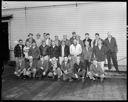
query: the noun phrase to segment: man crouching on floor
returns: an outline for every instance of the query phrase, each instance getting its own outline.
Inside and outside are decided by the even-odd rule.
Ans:
[[[102,82],[105,76],[105,74],[100,65],[99,66],[99,62],[98,64],[96,60],[93,60],[93,62],[90,67],[90,72],[88,72],[89,78],[93,80],[95,80],[95,77],[100,77],[101,81]]]
[[[72,81],[73,75],[71,67],[70,61],[68,57],[64,57],[64,60],[62,61],[61,68],[63,76],[63,80],[66,81],[67,80]]]
[[[45,57],[41,57],[39,61],[38,60],[37,68],[36,77],[40,79],[43,77],[41,76],[46,76],[47,72],[48,72],[49,64],[48,60],[44,60],[47,59]]]
[[[74,70],[73,68],[74,74],[76,79],[80,79],[81,75],[82,77],[82,81],[84,81],[85,75],[86,70],[87,71],[84,66],[84,64],[80,59],[80,57],[77,57],[77,60],[75,64],[74,65]]]
[[[59,81],[62,75],[62,71],[61,71],[59,63],[57,58],[53,57],[54,58],[50,59],[50,66],[49,70],[48,77],[52,77],[54,79],[56,76]]]

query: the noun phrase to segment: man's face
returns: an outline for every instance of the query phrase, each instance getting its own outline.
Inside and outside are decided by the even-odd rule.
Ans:
[[[50,35],[47,35],[47,39],[51,38],[50,37]]]
[[[74,45],[77,45],[77,40],[75,38],[73,41]]]
[[[95,35],[95,38],[98,39],[99,39],[99,35]]]
[[[85,35],[85,38],[89,38],[89,35]]]
[[[65,43],[66,42],[62,41],[62,45],[65,45]]]
[[[40,35],[37,35],[37,39],[41,38],[40,37]]]
[[[64,58],[65,62],[68,62],[68,58],[66,57]]]
[[[72,33],[72,37],[76,37],[76,33],[74,33],[76,32]]]
[[[23,45],[23,41],[19,41],[19,45]]]
[[[55,36],[55,40],[58,40],[58,36]]]
[[[45,40],[44,42],[43,40],[42,45],[45,46],[46,44]]]
[[[30,43],[28,42],[25,43],[27,44],[25,45],[30,46]]]
[[[34,46],[36,46],[36,43],[34,42],[31,44]]]
[[[64,35],[63,38],[64,39],[66,40],[67,39],[67,35]]]
[[[31,35],[29,35],[29,38],[33,38],[33,36]]]
[[[55,41],[52,41],[52,46],[55,46]]]
[[[110,37],[111,39],[111,34],[110,33],[107,34],[109,39]]]

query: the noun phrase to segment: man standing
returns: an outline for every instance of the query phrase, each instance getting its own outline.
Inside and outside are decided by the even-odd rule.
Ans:
[[[50,35],[48,32],[46,35],[46,39],[45,42],[46,40],[46,45],[50,47],[51,46],[51,42]]]
[[[64,57],[68,57],[69,55],[69,45],[68,47],[65,43],[65,41],[62,41],[61,47],[60,45],[59,48],[59,57],[60,61],[59,59],[60,63],[61,64],[64,59]]]
[[[98,40],[101,39],[103,41],[100,37],[99,33],[95,33],[95,38],[93,42],[93,47],[97,46],[98,44]]]
[[[70,40],[67,39],[67,35],[63,35],[63,40],[61,41],[66,41],[65,42],[67,46],[70,46]],[[62,43],[63,42],[61,42],[61,43]]]
[[[76,61],[78,56],[80,56],[82,52],[82,48],[80,44],[77,44],[77,40],[75,38],[73,41],[73,44],[70,45],[70,53],[71,57],[72,65],[71,65],[73,69],[74,64]]]
[[[58,48],[55,44],[55,41],[52,41],[52,45],[49,49],[49,54],[51,59],[52,58],[54,57],[58,59],[59,57],[59,46]]]
[[[76,32],[72,32],[72,37],[70,39],[70,44],[73,44],[74,39],[76,39]]]
[[[105,60],[107,49],[103,44],[103,43],[102,39],[99,39],[98,41],[98,45],[94,47],[93,46],[93,51],[92,56],[93,60],[96,60],[97,62],[101,67],[104,73],[104,66]]]
[[[112,58],[113,64],[117,72],[119,72],[117,59],[117,55],[118,49],[116,41],[117,40],[113,37],[112,36],[108,31],[107,35],[109,36],[105,39],[104,43],[108,50],[107,53],[107,58],[109,71],[111,68],[111,60]]]
[[[76,36],[77,43],[81,45],[82,49],[84,46],[83,41],[81,39],[79,35]]]
[[[40,52],[40,56],[44,58],[45,61],[45,58],[47,58],[49,54],[49,47],[47,46],[45,41],[42,41],[42,43],[40,47],[39,46]]]
[[[37,33],[35,41],[36,41],[37,47],[39,47],[40,46],[42,41],[41,36],[39,33]]]
[[[24,56],[23,47],[24,49],[23,40],[20,39],[19,42],[20,43],[16,45],[14,49],[14,53],[16,61],[16,68],[14,74],[18,74],[18,63],[21,62],[22,62]]]
[[[55,38],[55,42],[56,46],[60,46],[60,41],[58,36],[56,34]]]
[[[30,38],[25,39],[27,40],[25,41],[30,43],[31,46],[34,41],[35,43],[35,38],[34,40],[33,35],[32,33],[29,33],[28,37]]]
[[[89,33],[85,33],[85,39],[83,41],[84,45],[86,40],[87,41],[88,41],[91,48],[91,45],[92,39],[89,38]]]
[[[42,40],[45,41],[46,39],[46,33],[43,33]]]

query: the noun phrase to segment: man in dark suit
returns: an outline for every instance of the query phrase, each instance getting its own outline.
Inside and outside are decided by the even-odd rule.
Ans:
[[[91,48],[91,45],[92,39],[89,38],[89,33],[85,33],[85,39],[83,41],[84,45],[86,40],[87,41],[88,41]]]
[[[55,45],[55,41],[52,41],[52,45],[49,49],[49,54],[50,58],[57,57],[55,58],[59,58],[59,47]]]
[[[114,67],[115,67],[116,71],[118,71],[119,72],[117,59],[117,55],[118,49],[116,41],[117,40],[113,37],[112,36],[108,31],[108,35],[107,33],[108,37],[104,40],[104,43],[107,48],[107,55],[108,67],[110,71],[111,67],[111,59],[112,59]]]
[[[60,65],[61,65],[61,64],[64,59],[64,57],[68,57],[69,55],[69,47],[70,46],[66,45],[66,43],[63,39],[62,42],[60,46],[59,47],[59,59],[60,63],[59,61]]]
[[[68,57],[69,53],[69,48],[65,43],[65,41],[62,41],[62,43],[59,47],[59,53],[60,51],[59,56],[64,57]]]

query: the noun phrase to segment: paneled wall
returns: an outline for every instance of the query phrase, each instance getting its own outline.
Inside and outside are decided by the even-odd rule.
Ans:
[[[119,51],[118,54],[118,59],[120,59],[124,57],[126,57],[126,10],[126,3],[124,2],[99,2],[95,3],[81,4],[76,5],[54,6],[34,8],[20,9],[4,10],[2,11],[2,15],[6,15],[13,14],[13,18],[10,23],[10,49],[13,49],[15,45],[14,41],[18,40],[20,38],[24,40],[26,39],[29,32],[33,33],[35,37],[37,33],[43,34],[45,32],[51,33],[51,37],[53,40],[55,35],[59,35],[60,39],[62,38],[63,34],[67,34],[69,39],[70,36],[71,38],[71,33],[74,31],[78,34],[80,35],[82,40],[84,39],[84,35],[86,32],[90,33],[90,36],[93,40],[97,31],[104,40],[107,36],[107,32],[111,32],[112,35],[116,38],[118,46]],[[122,64],[125,62],[126,65],[126,61],[122,60],[124,61],[120,62]]]

